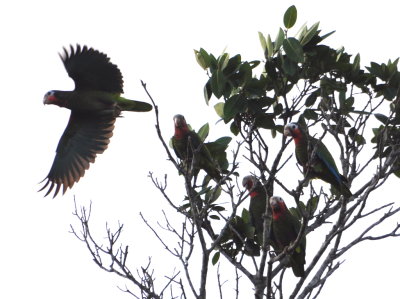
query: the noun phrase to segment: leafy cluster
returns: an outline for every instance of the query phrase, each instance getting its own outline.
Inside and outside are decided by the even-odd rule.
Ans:
[[[334,32],[322,35],[318,22],[309,28],[304,24],[295,38],[288,36],[288,29],[295,24],[297,13],[295,7],[291,7],[285,14],[284,23],[287,29],[280,28],[274,41],[267,35],[259,34],[265,60],[242,61],[239,53],[230,58],[228,52],[216,57],[203,49],[195,51],[197,62],[210,74],[204,89],[205,98],[208,105],[212,96],[223,100],[214,105],[217,114],[227,123],[231,122],[231,130],[236,136],[239,132],[241,123],[269,130],[275,135],[277,131],[282,132],[282,125],[276,121],[281,118],[284,122],[299,113],[307,120],[318,121],[328,119],[338,126],[337,131],[342,134],[349,133],[350,138],[359,143],[365,142],[361,135],[356,135],[348,119],[353,120],[361,111],[356,109],[353,89],[357,88],[359,93],[392,101],[390,115],[377,114],[378,119],[384,123],[386,131],[388,125],[394,126],[399,125],[399,108],[398,101],[394,101],[400,87],[400,75],[397,69],[398,58],[393,62],[378,64],[374,62],[363,71],[360,67],[360,57],[358,53],[352,60],[350,54],[346,53],[343,48],[337,50],[320,43]],[[263,66],[261,74],[255,74],[255,68],[259,65]],[[390,138],[396,138],[397,134],[393,131]],[[379,129],[375,135],[382,135]],[[303,87],[300,91],[299,84]]]

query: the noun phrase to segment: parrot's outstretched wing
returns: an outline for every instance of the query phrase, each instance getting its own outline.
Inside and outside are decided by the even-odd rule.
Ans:
[[[123,78],[121,72],[117,66],[110,62],[110,58],[105,54],[86,46],[77,45],[75,50],[73,46],[70,46],[70,53],[64,47],[64,53],[60,56],[68,74],[75,81],[75,91],[88,90],[94,90],[115,93],[123,93]]]
[[[74,183],[79,181],[89,167],[89,164],[94,162],[97,154],[103,153],[107,147],[113,132],[115,120],[115,116],[84,113],[73,111],[72,110],[68,124],[58,144],[56,151],[56,155],[49,173],[43,181],[47,180],[45,184],[39,191],[49,187],[46,197],[55,187],[54,198],[63,186],[63,195],[67,189],[72,187]]]

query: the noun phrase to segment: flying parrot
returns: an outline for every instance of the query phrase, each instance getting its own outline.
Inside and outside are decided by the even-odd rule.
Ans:
[[[297,161],[303,168],[304,173],[309,179],[318,178],[330,184],[347,198],[352,196],[352,194],[348,187],[346,186],[347,180],[344,176],[340,174],[333,158],[326,146],[319,140],[310,136],[301,129],[298,123],[293,122],[286,125],[284,129],[284,135],[293,137],[295,144],[295,153]],[[314,158],[310,163],[309,158],[317,144],[317,147]]]
[[[171,139],[173,148],[178,158],[185,162],[187,165],[191,165],[193,156],[193,151],[198,153],[195,158],[195,169],[202,169],[212,178],[217,181],[220,181],[222,177],[219,170],[208,149],[202,142],[200,138],[196,132],[190,130],[183,115],[178,114],[173,117],[174,122],[175,130],[173,137]]]
[[[113,133],[115,121],[122,111],[131,111],[144,112],[152,110],[152,105],[142,102],[129,100],[120,96],[123,91],[123,77],[118,67],[110,61],[109,57],[102,53],[86,46],[77,45],[75,49],[71,46],[69,53],[64,47],[64,52],[60,57],[68,74],[74,81],[76,88],[72,91],[63,91],[53,90],[46,93],[43,100],[44,104],[51,104],[67,108],[71,110],[69,121],[56,149],[56,155],[49,173],[43,181],[47,179],[46,183],[39,191],[49,187],[46,197],[55,187],[54,198],[63,186],[63,194],[81,178],[89,167],[90,163],[94,163],[97,154],[103,153],[106,149]]]
[[[298,234],[301,226],[299,221],[287,208],[282,198],[278,196],[271,196],[269,201],[272,211],[271,239],[273,240],[272,245],[277,253],[281,253],[284,249],[286,247],[296,240]],[[305,235],[300,241],[298,245],[294,250],[290,257],[290,265],[292,268],[294,275],[298,277],[304,277],[305,254],[306,246],[306,239]]]
[[[262,241],[263,231],[263,221],[264,223],[263,215],[266,211],[267,197],[266,191],[259,180],[253,175],[249,175],[244,177],[242,181],[242,185],[250,192],[250,202],[249,206],[250,220],[255,229],[255,234],[256,235],[260,245]]]

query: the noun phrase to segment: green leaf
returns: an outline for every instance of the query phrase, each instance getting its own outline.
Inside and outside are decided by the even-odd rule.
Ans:
[[[211,62],[210,56],[208,54],[202,47],[200,50],[201,51],[194,50],[196,59],[199,65],[205,70],[210,66]]]
[[[273,106],[274,111],[274,115],[280,115],[283,111],[283,105],[280,103],[275,102]]]
[[[294,26],[295,22],[296,24],[297,14],[297,10],[295,6],[293,5],[292,4],[286,11],[284,15],[284,26],[288,29],[289,29]]]
[[[221,211],[225,211],[225,208],[221,206],[215,205],[211,205],[211,210],[221,212]],[[215,198],[212,200],[215,201]]]
[[[300,41],[301,45],[303,46],[310,42],[313,37],[314,37],[318,30],[319,24],[319,22],[316,23],[308,29],[304,36]]]
[[[294,62],[297,63],[303,63],[304,61],[304,54],[303,49],[300,43],[296,38],[291,37],[289,38],[284,40],[283,43],[283,48],[288,57]]]
[[[297,209],[298,208],[292,207],[289,208],[290,213],[294,216],[299,220],[301,220],[301,215]]]
[[[320,37],[320,41],[321,41],[325,39],[334,33],[336,32],[334,31],[332,31]]]
[[[374,115],[376,118],[377,119],[381,122],[386,125],[389,118],[386,116],[380,113],[375,113]]]
[[[261,114],[257,116],[255,120],[255,124],[258,128],[259,127],[266,129],[273,129],[275,128],[275,124],[272,115],[262,114]]]
[[[233,121],[230,126],[230,130],[236,137],[239,134],[240,130],[238,126],[235,121]]]
[[[310,109],[305,109],[303,114],[304,118],[308,119],[317,120],[318,120],[318,115],[314,110]]]
[[[214,94],[217,98],[220,98],[222,96],[224,88],[225,88],[226,79],[222,71],[222,70],[219,69],[212,75],[211,80],[211,88]]]
[[[216,110],[217,115],[223,119],[224,119],[224,115],[223,110],[224,112],[224,107],[225,103],[224,102],[220,102],[214,105],[215,112]]]
[[[220,253],[221,252],[217,251],[212,258],[212,265],[215,265],[218,261],[220,257]]]
[[[308,200],[306,208],[308,213],[310,216],[314,215],[315,212],[318,206],[319,198],[319,196],[314,196]]]
[[[284,38],[285,40],[285,35],[283,30],[281,29],[283,28],[279,28],[279,30],[277,36],[275,40],[274,51],[277,52],[279,50],[283,43]]]
[[[232,119],[235,115],[243,111],[244,108],[246,103],[240,95],[235,95],[231,97],[225,102],[224,109],[224,120],[226,123]]]
[[[352,69],[354,71],[359,71],[360,69],[360,54],[358,53],[355,57],[353,62]]]
[[[238,54],[229,59],[228,63],[224,70],[224,74],[227,76],[228,76],[236,72],[241,64],[241,56],[242,55]]]
[[[229,54],[227,53],[225,53],[219,57],[217,62],[218,66],[218,69],[222,71],[222,69],[223,71],[228,64],[229,60]]]
[[[267,43],[265,37],[262,32],[258,32],[259,39],[263,50],[263,53],[266,54],[267,52]]]
[[[209,124],[207,123],[203,125],[199,130],[197,134],[198,134],[202,142],[204,142],[204,141],[208,135],[209,133]]]
[[[299,41],[303,38],[307,30],[307,27],[305,22],[300,28],[295,36]]]
[[[378,64],[374,62],[371,62],[370,65],[371,65],[370,67],[366,67],[367,70],[373,75],[380,78],[383,76],[381,66]]]
[[[285,58],[287,59],[284,59],[282,66],[284,73],[289,76],[294,76],[296,72],[297,68],[297,64],[293,61],[291,59]]]
[[[207,105],[209,105],[209,101],[212,95],[211,83],[211,79],[210,78],[206,84],[205,84],[204,88],[203,92],[204,90],[204,94],[205,100]]]
[[[232,139],[232,137],[226,136],[225,137],[221,137],[214,141],[213,143],[214,143],[219,146],[223,147],[225,149],[227,148]]]
[[[246,223],[250,223],[250,215],[248,210],[244,208],[243,207],[241,218],[242,216],[243,221]]]
[[[245,86],[252,78],[252,67],[249,62],[246,61],[242,63],[239,68],[240,81],[239,85],[241,86]]]
[[[212,219],[216,220],[220,220],[220,217],[216,215],[210,215],[209,217]]]
[[[273,56],[273,46],[270,35],[268,34],[266,43],[267,49],[267,57],[269,58]]]
[[[313,91],[307,98],[305,102],[305,106],[308,107],[312,106],[312,104],[313,106],[320,93],[320,89],[316,89],[318,90]]]

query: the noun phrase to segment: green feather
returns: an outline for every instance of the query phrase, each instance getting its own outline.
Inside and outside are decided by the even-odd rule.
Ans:
[[[193,156],[193,151],[196,152],[194,169],[198,171],[198,169],[202,169],[212,178],[219,181],[222,177],[218,169],[216,164],[212,158],[210,153],[208,149],[201,141],[200,137],[193,131],[189,131],[183,138],[179,139],[174,136],[172,138],[172,145],[175,152],[178,157],[186,163],[185,167],[190,167],[192,162]]]

